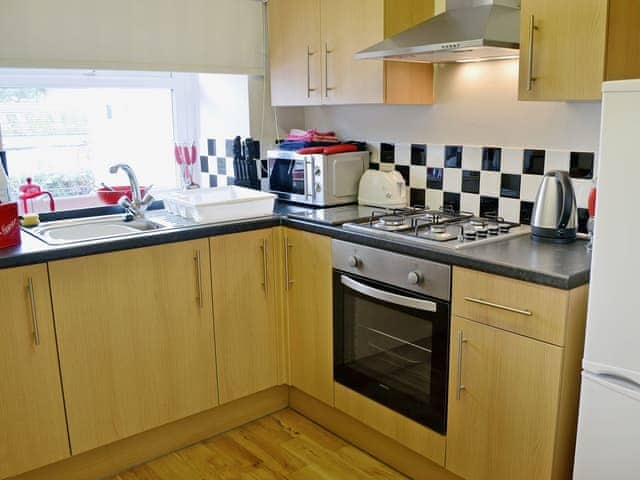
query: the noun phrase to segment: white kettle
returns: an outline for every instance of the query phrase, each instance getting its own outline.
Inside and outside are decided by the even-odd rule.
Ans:
[[[369,169],[361,176],[359,187],[358,204],[363,205],[388,209],[400,208],[404,208],[408,206],[407,195],[407,187],[404,179],[400,172],[393,170],[386,171]],[[380,168],[384,168],[382,163]]]

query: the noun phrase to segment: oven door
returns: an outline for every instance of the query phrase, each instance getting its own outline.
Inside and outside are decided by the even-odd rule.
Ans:
[[[313,198],[312,178],[313,166],[312,158],[305,156],[284,155],[279,157],[269,158],[269,190],[284,199],[301,202],[311,202]]]
[[[449,304],[384,284],[334,270],[334,375],[335,381],[376,401],[381,404],[442,434],[446,432],[448,353],[450,318]]]

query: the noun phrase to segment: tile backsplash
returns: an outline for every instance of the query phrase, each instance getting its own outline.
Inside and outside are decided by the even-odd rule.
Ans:
[[[233,139],[225,139],[221,148],[220,142],[215,139],[207,139],[205,151],[208,155],[201,155],[200,159],[201,173],[201,181],[204,187],[214,187],[231,185],[235,185],[235,179],[233,149]],[[267,160],[260,160],[258,171],[258,175],[263,179],[268,177]]]
[[[379,169],[381,163],[390,164],[403,175],[410,190],[410,206],[426,206],[430,208],[449,206],[479,215],[497,215],[508,221],[526,224],[530,223],[534,200],[545,173],[552,170],[562,170],[570,172],[576,194],[581,230],[584,230],[587,218],[587,205],[588,195],[593,183],[596,158],[594,152],[581,152],[489,146],[398,144],[385,142],[369,143],[372,153],[371,168]]]
[[[586,231],[588,194],[593,184],[596,156],[593,152],[573,152],[569,151],[487,146],[413,144],[381,142],[370,143],[372,169],[379,169],[381,163],[391,165],[403,175],[408,187],[411,206],[425,206],[432,208],[447,206],[481,215],[497,215],[508,221],[529,224],[536,194],[546,172],[553,170],[569,171],[576,194],[580,227],[580,231]],[[218,141],[208,138],[204,150],[208,154],[200,156],[203,186],[216,186],[233,185],[235,181],[233,166],[233,139]],[[268,175],[267,160],[260,160],[260,173],[264,180]]]

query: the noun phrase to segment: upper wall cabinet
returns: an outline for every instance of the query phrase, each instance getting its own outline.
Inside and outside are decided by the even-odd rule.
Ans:
[[[522,0],[519,96],[521,100],[549,100],[566,101],[599,100],[601,96],[601,84],[603,80],[616,80],[640,77],[640,6],[625,0],[581,0],[578,5],[574,2],[551,0]]]
[[[357,104],[433,104],[433,65],[423,64],[355,59],[355,53],[433,16],[433,1],[407,0],[271,0],[269,8],[270,54],[272,101],[275,106]]]
[[[0,66],[11,67],[111,69],[260,74],[264,73],[263,20],[261,3],[255,1],[221,0],[112,0],[108,1],[88,0],[60,0],[53,2],[37,0],[3,0],[0,4],[0,30],[2,37],[0,44]]]

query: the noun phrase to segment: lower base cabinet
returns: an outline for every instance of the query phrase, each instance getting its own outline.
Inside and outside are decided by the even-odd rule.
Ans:
[[[563,349],[552,345],[457,317],[453,319],[452,334],[446,465],[447,469],[467,480],[536,480],[553,478],[555,435],[558,417]]]
[[[290,379],[291,385],[327,404],[334,406],[333,360],[332,259],[331,238],[297,230],[286,229],[284,234],[286,303],[289,327],[290,365]]]
[[[49,264],[52,296],[57,329],[60,361],[72,454],[78,454],[217,406],[218,400],[209,261],[209,240],[198,240],[58,261]]]
[[[0,270],[0,480],[64,459],[70,455],[57,354],[48,278],[46,264]]]
[[[214,318],[220,403],[224,404],[279,384],[279,326],[276,309],[276,293],[281,291],[276,284],[274,257],[275,237],[273,228],[210,238]]]

